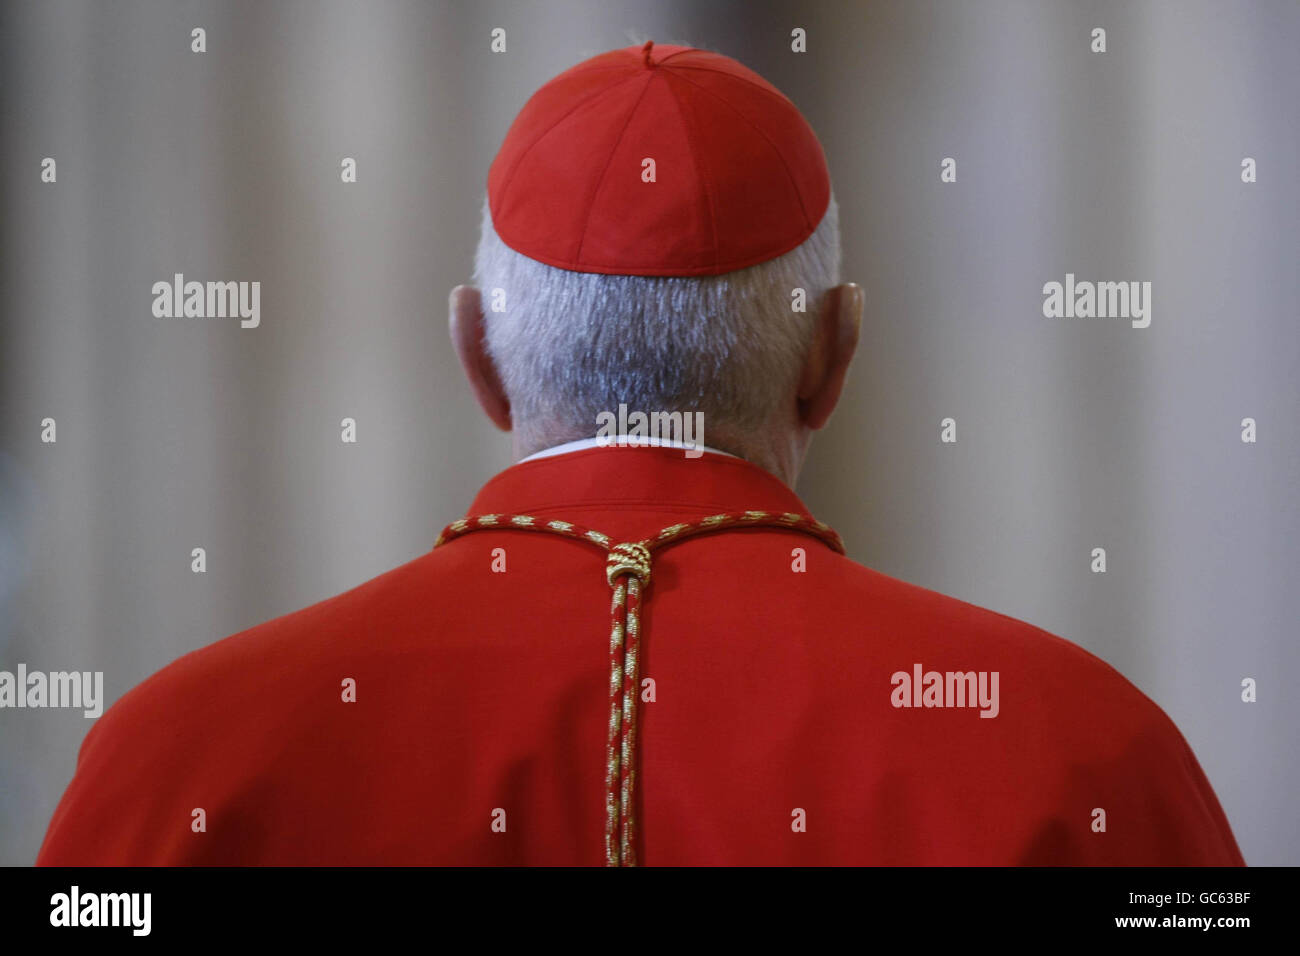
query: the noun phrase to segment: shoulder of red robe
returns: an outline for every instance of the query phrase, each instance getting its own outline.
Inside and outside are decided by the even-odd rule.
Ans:
[[[462,600],[461,562],[481,563],[475,548],[457,549],[452,543],[326,601],[262,624],[185,655],[128,692],[97,721],[82,745],[75,776],[54,815],[38,860],[41,865],[192,863],[184,826],[177,835],[175,816],[192,805],[235,806],[253,839],[259,831],[258,807],[242,805],[248,791],[273,792],[287,800],[311,800],[322,781],[286,781],[279,763],[288,746],[301,747],[305,734],[322,733],[321,701],[339,701],[342,680],[365,665],[378,675],[388,663],[418,654],[467,654],[474,645],[452,635],[447,651],[430,645],[427,618]],[[1019,744],[986,754],[1014,786],[1030,782],[1043,793],[1039,838],[1020,863],[1242,865],[1242,857],[1211,787],[1182,735],[1161,709],[1108,664],[1078,646],[1018,620],[886,576],[830,554],[829,588],[843,621],[865,607],[896,636],[900,662],[943,665],[944,658],[1003,672],[998,720],[967,720],[973,726],[1015,720]],[[1103,808],[1130,839],[1093,840],[1076,817]],[[321,762],[346,779],[345,758],[337,750]],[[841,649],[850,654],[862,641],[846,633]],[[950,653],[963,645],[978,651],[964,657]],[[820,632],[835,630],[816,620],[809,625]]]
[[[975,761],[1012,788],[1035,787],[1044,798],[1037,803],[1039,837],[1017,862],[1030,865],[1245,865],[1216,795],[1182,733],[1163,710],[1110,664],[1076,644],[1021,620],[858,567],[864,587],[857,600],[890,629],[906,627],[911,633],[905,644],[922,670],[1000,672],[1000,714],[990,724],[1006,723],[1016,731]],[[1079,824],[1099,809],[1107,811],[1113,839],[1091,839],[1095,831]]]
[[[1219,800],[1187,740],[1164,710],[1111,665],[1070,641],[1007,617],[1007,628],[1035,647],[1020,675],[1032,695],[1030,710],[1053,722],[1060,760],[1055,770],[1060,791],[1059,815],[1047,817],[1040,826],[1039,840],[1019,862],[1026,865],[1056,865],[1245,866],[1245,862]],[[1091,825],[1086,831],[1079,827],[1077,812],[1087,812]]]

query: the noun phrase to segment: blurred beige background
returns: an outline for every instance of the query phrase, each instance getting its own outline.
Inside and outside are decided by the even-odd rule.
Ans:
[[[508,457],[508,442],[477,412],[447,343],[446,292],[469,277],[486,169],[513,115],[538,85],[583,57],[650,38],[715,48],[764,74],[798,104],[823,140],[842,211],[846,275],[867,290],[863,348],[839,415],[816,445],[798,490],[815,513],[843,533],[853,557],[886,573],[1031,621],[1112,662],[1170,714],[1199,755],[1251,864],[1300,864],[1300,828],[1295,810],[1300,539],[1296,413],[1300,407],[1297,254],[1300,3],[1068,2],[701,3],[616,0],[536,3],[12,2],[0,8],[3,177],[0,195],[0,669],[103,670],[109,702],[183,652],[342,591],[421,553]],[[1,710],[0,715],[0,864],[30,864],[91,722],[74,711]],[[1116,320],[1044,319],[1041,287],[1070,273],[1082,279],[1152,281],[1153,324],[1143,331]],[[260,280],[262,324],[153,318],[151,285],[178,272],[196,280]],[[939,421],[957,419],[958,444],[939,444]],[[358,420],[358,445],[339,442],[341,418]],[[1240,442],[1241,418],[1258,419],[1258,444]],[[340,183],[342,157],[358,159],[358,183]],[[1092,548],[1107,548],[1108,573],[1089,572]],[[190,572],[191,548],[207,548],[207,574]],[[1258,703],[1240,702],[1242,678],[1258,679]],[[939,183],[942,158],[957,159],[957,183]],[[1107,53],[1089,52],[1092,28],[1107,29]],[[807,29],[808,53],[790,52],[792,28]],[[57,159],[58,184],[39,181],[45,156]],[[1256,158],[1259,182],[1241,183],[1240,161]],[[40,443],[44,417],[58,420],[57,444]],[[507,52],[489,52],[491,28],[507,30]],[[193,27],[207,29],[207,53],[189,51]]]

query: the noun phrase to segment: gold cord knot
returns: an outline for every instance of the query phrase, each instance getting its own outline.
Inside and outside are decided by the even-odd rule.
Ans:
[[[606,572],[607,581],[614,588],[617,577],[629,572],[638,579],[642,587],[648,585],[651,572],[651,551],[642,542],[626,542],[613,545],[608,552]]]

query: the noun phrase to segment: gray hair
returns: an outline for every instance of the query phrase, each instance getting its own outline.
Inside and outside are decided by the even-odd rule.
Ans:
[[[837,206],[833,195],[824,217],[808,239],[779,258],[721,275],[700,277],[625,276],[575,272],[546,265],[512,250],[495,233],[486,201],[473,276],[484,297],[486,343],[510,402],[515,427],[538,439],[554,443],[595,435],[598,412],[615,412],[620,404],[645,412],[702,411],[713,435],[746,435],[775,424],[794,393],[825,291],[839,284],[840,248]],[[796,288],[806,291],[806,312],[792,311],[792,296]],[[493,311],[494,293],[505,298],[503,311]]]

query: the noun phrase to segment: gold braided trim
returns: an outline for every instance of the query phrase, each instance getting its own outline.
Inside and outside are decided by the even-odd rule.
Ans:
[[[831,528],[807,515],[750,510],[739,513],[711,515],[695,523],[678,523],[665,528],[652,538],[641,541],[614,543],[608,535],[562,520],[543,521],[533,516],[489,514],[458,519],[450,523],[436,539],[435,548],[460,535],[483,529],[542,531],[588,542],[606,551],[606,579],[611,589],[610,669],[609,688],[610,706],[605,768],[605,862],[611,866],[636,866],[636,724],[637,720],[641,594],[650,582],[653,550],[690,537],[737,527],[762,526],[814,535],[840,554],[845,553],[841,540]]]

